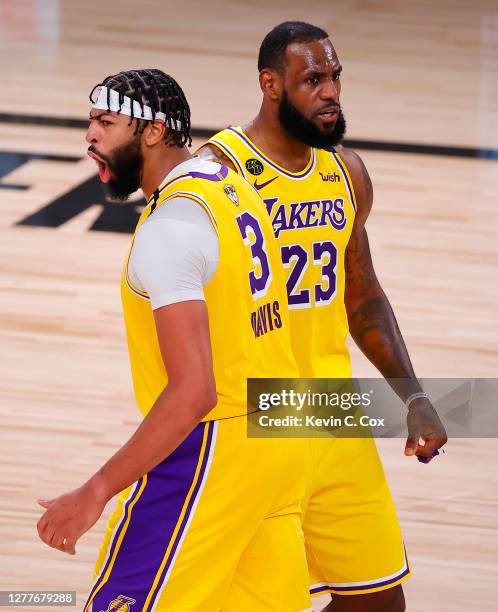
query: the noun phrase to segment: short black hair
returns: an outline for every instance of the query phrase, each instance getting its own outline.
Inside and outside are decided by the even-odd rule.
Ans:
[[[322,29],[309,23],[297,21],[288,21],[280,24],[275,27],[266,35],[261,44],[259,52],[258,63],[258,70],[260,71],[266,68],[277,71],[281,71],[283,67],[286,49],[290,44],[295,43],[309,42],[328,38],[328,33]]]
[[[126,96],[138,102],[141,106],[146,105],[151,108],[153,120],[157,112],[166,114],[166,124],[169,129],[165,141],[181,148],[186,145],[190,146],[192,141],[190,133],[191,126],[190,119],[190,109],[184,93],[180,86],[174,78],[158,69],[140,69],[125,71],[106,77],[102,82],[95,86],[90,94],[90,99],[93,103],[93,94],[98,87],[103,86],[118,92],[120,108]],[[148,121],[137,118],[137,125],[136,134],[144,129]],[[130,123],[134,120],[132,104]],[[108,91],[108,106],[110,109],[110,100]]]

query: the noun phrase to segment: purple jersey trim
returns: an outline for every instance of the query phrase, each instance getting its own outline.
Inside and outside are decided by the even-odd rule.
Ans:
[[[349,180],[347,171],[346,171],[342,162],[338,156],[335,151],[331,151],[331,154],[340,168],[344,177],[349,194],[350,198],[351,204],[356,214],[357,209],[353,190]]]
[[[405,549],[404,553],[405,567],[398,574],[386,580],[380,581],[382,582],[374,581],[357,585],[343,586],[330,583],[311,588],[309,590],[311,595],[315,595],[319,593],[331,591],[336,592],[346,592],[366,590],[384,587],[400,580],[410,573],[410,569]]]
[[[222,142],[215,138],[212,138],[209,142],[213,144],[223,152],[237,167],[239,171],[239,174],[246,178],[247,178],[243,168],[240,162],[235,154],[230,150],[226,144]]]
[[[189,176],[189,174],[182,174],[175,177],[169,181],[167,182],[159,188],[158,194],[157,197],[155,192],[150,198],[149,197],[148,204],[150,204],[153,202],[160,196],[162,192],[174,183],[185,178]]]
[[[316,156],[314,148],[311,149],[311,155],[309,168],[303,171],[301,174],[297,173],[291,173],[278,166],[261,152],[257,150],[248,138],[242,133],[231,127],[226,128],[237,135],[257,156],[261,158],[269,165],[281,174],[293,179],[302,179],[311,174],[314,169],[316,160]]]
[[[221,181],[225,179],[228,173],[228,169],[226,165],[221,165],[221,168],[215,173],[211,173],[191,172],[186,175],[192,178],[197,178],[204,179],[217,182]]]
[[[179,175],[173,178],[164,184],[159,188],[159,196],[157,196],[154,194],[149,198],[148,203],[150,205],[153,201],[161,195],[163,191],[169,187],[174,183],[180,180],[187,178],[196,178],[205,179],[218,182],[225,179],[228,173],[228,169],[225,165],[221,165],[221,168],[216,172],[211,174],[198,172],[191,172]]]
[[[150,296],[145,292],[141,293],[136,289],[133,286],[130,280],[129,281],[128,270],[126,267],[125,280],[126,284],[129,289],[136,295],[141,298],[150,301]],[[128,266],[128,261],[127,263],[127,268]]]

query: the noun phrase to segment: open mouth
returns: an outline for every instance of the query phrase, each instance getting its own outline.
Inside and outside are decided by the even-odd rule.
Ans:
[[[332,108],[334,109],[330,109],[323,111],[321,111],[318,115],[322,120],[327,121],[333,121],[337,119],[339,112],[340,111],[336,108]]]
[[[107,163],[103,160],[97,155],[91,151],[87,151],[88,156],[95,160],[98,166],[99,176],[100,180],[104,183],[108,183],[110,179],[110,171]]]

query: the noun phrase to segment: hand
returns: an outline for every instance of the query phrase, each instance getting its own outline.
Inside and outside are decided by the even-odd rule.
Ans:
[[[75,545],[78,539],[94,525],[103,512],[107,500],[102,499],[90,480],[81,487],[51,500],[38,500],[39,505],[47,510],[37,523],[38,534],[42,541],[54,548],[71,555],[76,554]]]
[[[407,417],[408,432],[408,436],[405,447],[405,455],[426,457],[430,462],[434,451],[442,447],[448,441],[446,431],[435,409],[427,398],[420,398],[413,401],[410,405]],[[424,444],[419,443],[421,437]]]

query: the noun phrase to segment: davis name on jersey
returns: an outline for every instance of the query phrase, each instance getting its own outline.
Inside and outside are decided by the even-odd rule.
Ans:
[[[273,303],[267,303],[259,307],[258,310],[251,313],[251,324],[256,338],[260,337],[260,336],[276,329],[280,329],[282,326],[282,321],[280,313],[280,305],[278,301],[274,301]]]

